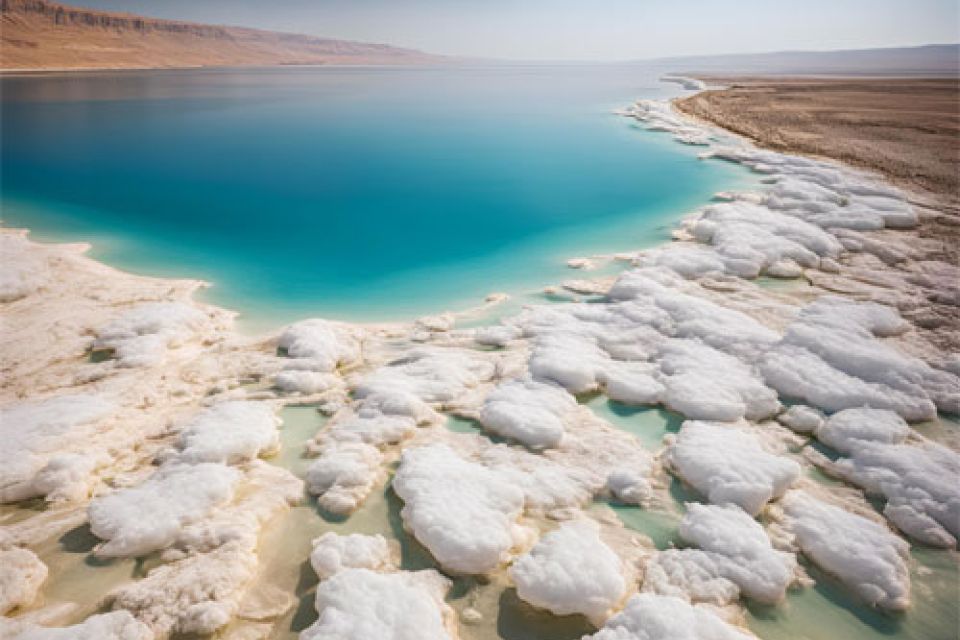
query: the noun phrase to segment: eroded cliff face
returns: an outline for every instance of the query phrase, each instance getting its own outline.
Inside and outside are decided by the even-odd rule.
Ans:
[[[158,19],[128,14],[97,11],[38,0],[1,0],[2,22],[0,66],[5,69],[147,68],[156,67],[293,64],[412,64],[435,63],[442,59],[418,51],[382,45],[347,41],[294,34]]]

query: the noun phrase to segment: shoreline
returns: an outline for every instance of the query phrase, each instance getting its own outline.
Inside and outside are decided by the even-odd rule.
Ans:
[[[38,465],[19,471],[17,495],[47,495],[48,509],[24,514],[15,499],[0,512],[0,553],[28,548],[84,525],[88,502],[139,486],[191,446],[181,434],[201,427],[196,414],[232,401],[273,408],[313,403],[330,417],[304,449],[313,469],[351,463],[351,476],[318,483],[306,472],[307,487],[326,509],[347,515],[382,487],[399,459],[399,474],[426,473],[406,451],[437,453],[454,465],[448,478],[481,478],[492,487],[507,482],[522,488],[521,513],[480,515],[482,540],[503,539],[495,523],[505,517],[508,542],[491,564],[464,572],[496,575],[495,582],[509,583],[503,558],[520,556],[559,522],[588,517],[599,528],[601,544],[618,554],[628,588],[610,602],[618,610],[637,589],[636,574],[667,560],[644,535],[625,528],[616,517],[586,511],[601,498],[642,504],[653,512],[671,505],[670,478],[698,487],[701,458],[691,467],[681,463],[684,441],[696,437],[684,427],[652,452],[578,403],[575,397],[594,393],[630,405],[664,407],[687,418],[718,422],[748,445],[724,444],[733,458],[761,470],[772,464],[844,477],[840,492],[794,476],[764,510],[764,531],[791,555],[802,553],[841,578],[848,568],[784,534],[820,513],[810,503],[840,508],[851,517],[845,534],[856,540],[869,529],[864,554],[884,554],[910,523],[879,515],[856,487],[864,481],[816,453],[809,432],[794,426],[777,397],[797,397],[827,414],[846,404],[887,402],[883,410],[914,423],[960,407],[960,395],[950,394],[960,368],[932,338],[952,331],[906,323],[889,310],[950,293],[958,267],[933,260],[933,241],[916,241],[912,231],[868,228],[909,225],[917,213],[891,189],[856,170],[733,146],[673,115],[661,102],[642,101],[629,112],[640,121],[777,180],[758,193],[726,193],[677,224],[673,242],[634,253],[623,274],[579,285],[601,297],[596,303],[543,302],[482,328],[457,328],[454,314],[442,313],[407,323],[362,324],[307,320],[257,336],[241,336],[231,327],[234,313],[193,299],[200,281],[149,278],[119,271],[83,255],[82,245],[37,245],[15,230],[0,230],[3,253],[17,256],[15,275],[4,279],[7,317],[0,360],[6,379],[1,392],[5,406],[22,406],[80,393],[110,400],[113,409],[68,428],[86,437],[57,443],[57,450],[98,459],[51,484],[49,443],[17,442]],[[167,561],[110,597],[115,608],[146,620],[159,638],[185,624],[180,605],[166,605],[164,568],[184,580],[204,580],[219,561],[254,567],[217,585],[221,598],[213,602],[242,632],[284,616],[291,605],[258,618],[248,596],[258,591],[256,540],[301,497],[300,480],[282,467],[269,483],[258,458],[269,455],[270,445],[216,463],[239,476],[237,497],[190,515],[193,521],[215,527],[231,521],[244,543],[216,540],[199,549],[175,538],[159,548]],[[832,230],[805,220],[805,197],[827,186],[859,201],[860,228]],[[0,631],[37,623],[75,623],[68,613],[43,608],[41,582],[18,603],[22,615],[0,619]],[[502,394],[514,413],[535,410],[563,417],[547,434],[527,432],[525,424],[490,418],[491,395]],[[711,612],[710,624],[743,627],[746,613],[739,594]],[[471,604],[490,596],[481,589],[455,612],[436,605],[449,629],[479,613]],[[454,433],[444,426],[449,415],[471,420],[509,443],[496,445],[480,433]],[[497,620],[486,610],[477,622],[460,626],[461,639],[481,638]],[[438,557],[444,546],[422,532],[412,513],[403,515],[405,528]],[[834,357],[849,345],[857,357],[878,359],[877,371],[855,369]],[[923,451],[932,445],[914,428],[894,446]],[[753,281],[759,275],[811,286],[764,288]],[[816,376],[831,374],[841,399],[824,396]],[[877,588],[894,595],[911,581],[900,574]],[[407,504],[430,504],[430,495],[400,490]],[[465,570],[447,558],[433,563],[454,577]],[[910,387],[884,377],[886,369],[915,378]],[[362,429],[365,457],[355,459],[355,429]],[[847,301],[817,306],[816,301],[833,292]],[[442,510],[433,514],[443,528],[456,526]],[[252,509],[258,517],[234,523],[237,514]],[[790,343],[789,333],[821,341]],[[790,371],[810,371],[806,380],[790,379]],[[534,472],[562,480],[541,485]],[[687,607],[702,612],[694,595],[687,594]],[[409,572],[392,569],[383,574],[405,579]],[[803,586],[810,579],[797,567],[795,579]],[[956,308],[948,298],[928,308]],[[733,501],[748,509],[747,499],[733,492]],[[891,607],[903,605],[902,596],[890,595]],[[959,442],[944,440],[955,457]],[[791,179],[792,191],[774,190]]]

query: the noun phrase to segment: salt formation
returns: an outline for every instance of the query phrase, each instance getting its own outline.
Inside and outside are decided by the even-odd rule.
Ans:
[[[230,501],[241,474],[233,468],[214,463],[202,463],[197,465],[177,464],[165,465],[142,484],[100,497],[91,502],[88,511],[92,533],[107,541],[97,549],[96,554],[103,557],[120,556],[140,556],[165,547],[174,542],[183,526],[206,517],[215,507]]]
[[[0,617],[17,608],[30,604],[35,598],[48,573],[47,567],[33,552],[28,549],[16,546],[5,539],[5,535],[0,530]]]
[[[208,634],[217,631],[242,611],[243,598],[257,577],[258,561],[257,548],[259,531],[263,526],[301,498],[303,486],[301,481],[285,470],[258,460],[248,465],[236,492],[237,498],[213,511],[202,519],[184,525],[175,537],[175,543],[161,555],[168,562],[153,569],[142,579],[121,587],[108,595],[106,602],[115,609],[127,610],[146,623],[159,639],[175,634]]]
[[[851,445],[850,457],[841,459],[829,467],[830,471],[863,488],[869,494],[886,498],[884,513],[896,527],[908,535],[926,544],[943,547],[954,547],[960,534],[960,486],[951,480],[960,477],[960,455],[941,445],[924,440],[916,444],[900,444],[860,441]]]
[[[280,445],[277,428],[281,422],[268,403],[243,401],[229,401],[214,405],[200,412],[189,421],[180,432],[175,459],[184,463],[217,462],[231,464],[253,459],[276,451]]]
[[[319,455],[308,471],[307,481],[310,492],[316,494],[322,507],[334,513],[348,513],[356,508],[383,477],[381,450],[411,436],[417,425],[441,421],[440,415],[427,403],[444,403],[452,400],[493,377],[494,367],[490,362],[466,350],[421,348],[413,350],[404,358],[379,368],[354,383],[353,390],[356,401],[333,417],[327,427],[317,435],[314,449]]]
[[[684,118],[674,112],[670,104],[666,102],[653,100],[641,100],[625,110],[623,113],[646,124],[648,129],[654,131],[663,131],[672,133],[676,141],[686,144],[695,145],[709,145],[712,139],[711,135],[701,127],[688,124]]]
[[[598,525],[594,521],[582,519],[563,523],[556,529],[548,533],[526,554],[517,559],[510,569],[510,574],[516,584],[518,596],[524,601],[558,615],[582,614],[599,623],[603,621],[611,609],[617,605],[627,592],[620,559],[600,538]]]
[[[361,568],[346,568],[324,581],[317,588],[315,603],[320,618],[300,634],[301,640],[406,640],[415,638],[419,640],[454,640],[454,633],[450,631],[452,611],[443,599],[451,583],[435,570],[412,572],[380,573]]]
[[[873,303],[856,303],[825,295],[802,310],[781,341],[764,357],[763,372],[767,383],[784,395],[800,398],[829,412],[861,406],[893,410],[909,421],[935,418],[937,408],[952,412],[960,403],[960,380],[951,373],[934,369],[919,359],[905,356],[876,338],[901,331],[904,325],[895,310]]]
[[[36,291],[49,276],[45,258],[27,239],[24,234],[5,233],[0,236],[0,303],[9,303],[26,297]]]
[[[873,409],[869,407],[861,407],[838,412],[830,416],[823,425],[816,429],[815,434],[818,440],[842,453],[851,453],[860,447],[864,441],[897,444],[906,439],[910,432],[910,428],[900,416],[890,410]]]
[[[519,379],[505,382],[487,396],[480,414],[480,421],[486,429],[496,434],[514,439],[534,449],[540,449],[559,446],[565,430],[565,416],[576,413],[578,407],[575,398],[558,386],[542,383],[529,379]]]
[[[774,549],[764,529],[740,508],[732,505],[720,506],[694,504],[687,504],[687,511],[680,525],[679,533],[683,540],[702,549],[713,562],[717,575],[725,578],[736,584],[744,595],[760,602],[775,603],[783,599],[787,588],[794,580],[796,561],[793,555]]]
[[[701,91],[707,88],[706,84],[702,81],[698,79],[689,77],[671,75],[667,74],[660,77],[661,82],[669,82],[679,84],[683,89],[691,91]]]
[[[287,356],[295,360],[295,369],[307,369],[322,372],[333,372],[337,367],[352,365],[361,359],[360,337],[357,330],[344,325],[340,325],[319,319],[310,319],[291,325],[284,330],[279,339],[278,346],[285,351]]]
[[[669,549],[657,553],[646,563],[641,592],[677,598],[693,604],[706,604],[721,607],[736,603],[740,597],[740,589],[738,585],[723,575],[725,569],[730,567],[726,558],[691,548]]]
[[[395,568],[395,561],[387,540],[381,535],[365,535],[359,534],[339,535],[330,531],[312,541],[313,549],[310,556],[311,565],[320,579],[324,580],[347,568],[361,568],[379,571],[389,570]]]
[[[903,610],[910,605],[910,578],[908,566],[909,545],[881,524],[841,508],[817,500],[796,490],[784,498],[785,512],[799,547],[807,557],[825,571],[834,575],[869,603],[886,609]]]
[[[49,628],[33,626],[14,636],[14,640],[154,640],[154,635],[148,626],[134,618],[128,611],[116,611],[91,616],[81,623],[63,628]]]
[[[132,308],[99,330],[93,345],[94,350],[112,350],[119,365],[126,367],[140,367],[155,366],[161,363],[168,349],[180,346],[205,324],[206,316],[195,307],[179,302],[147,303]]]
[[[590,636],[585,636],[584,640],[756,640],[755,636],[744,630],[740,630],[724,621],[706,607],[694,606],[678,598],[645,593],[631,597],[622,611],[609,619],[601,630]]]
[[[0,439],[4,443],[0,450],[0,503],[14,502],[38,496],[45,496],[49,499],[78,499],[87,496],[94,468],[105,458],[101,448],[110,437],[100,426],[100,422],[116,409],[112,402],[96,395],[76,394],[12,404],[0,410]]]
[[[664,403],[673,410],[691,419],[706,420],[734,421],[744,417],[751,419],[760,419],[776,413],[780,407],[776,393],[766,387],[750,368],[737,359],[718,350],[693,340],[671,340],[665,344],[657,355],[665,386]]]
[[[783,495],[799,476],[801,467],[792,460],[766,451],[756,436],[736,426],[720,423],[696,421],[685,421],[668,452],[668,461],[677,474],[715,504],[734,503],[751,515],[757,515],[768,501]]]
[[[393,481],[393,488],[405,503],[401,513],[405,526],[444,568],[460,573],[484,573],[492,570],[507,559],[509,551],[526,537],[517,521],[523,509],[524,495],[522,491],[485,466],[463,459],[446,445],[429,445],[404,451],[401,462]]]
[[[811,407],[804,405],[793,405],[777,417],[777,421],[798,433],[805,434],[810,434],[815,432],[824,422],[825,418],[822,413]]]
[[[745,278],[754,278],[778,265],[792,264],[803,268],[817,268],[821,258],[835,259],[840,253],[841,245],[835,237],[817,226],[792,216],[779,213],[759,204],[741,201],[709,205],[703,210],[697,220],[688,228],[696,240],[713,245],[727,273]]]

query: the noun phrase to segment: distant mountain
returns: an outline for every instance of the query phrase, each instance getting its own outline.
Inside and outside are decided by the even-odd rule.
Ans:
[[[662,58],[656,60],[678,73],[701,74],[788,75],[792,74],[807,75],[821,74],[826,75],[960,75],[960,44],[936,44],[916,47],[826,51],[789,51],[755,54],[743,54]]]
[[[0,69],[20,69],[143,68],[206,66],[301,64],[426,64],[442,62],[444,58],[398,47],[244,28],[210,25],[151,18],[130,14],[98,11],[39,0],[1,0],[2,20],[0,24]]]

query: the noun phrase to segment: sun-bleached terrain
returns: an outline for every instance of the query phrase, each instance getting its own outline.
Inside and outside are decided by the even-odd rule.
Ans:
[[[682,221],[669,245],[629,254],[590,257],[590,264],[620,264],[621,273],[578,283],[565,302],[545,302],[481,327],[462,328],[452,313],[405,324],[354,325],[311,319],[253,338],[233,330],[231,313],[194,301],[199,282],[152,279],[119,272],[83,256],[83,246],[36,244],[16,230],[0,233],[0,295],[4,308],[0,491],[0,635],[15,638],[162,639],[186,633],[244,639],[294,636],[278,626],[302,595],[270,589],[265,531],[316,495],[315,518],[350,523],[387,492],[398,504],[390,535],[324,531],[299,560],[317,583],[309,598],[300,638],[493,638],[503,603],[562,620],[597,640],[743,640],[756,637],[746,626],[748,604],[782,607],[789,591],[812,589],[816,580],[831,580],[864,605],[908,614],[913,606],[911,546],[955,549],[960,524],[960,441],[955,430],[923,427],[960,410],[960,357],[941,349],[943,328],[907,321],[901,311],[943,313],[960,306],[960,267],[941,261],[939,241],[913,231],[937,210],[871,176],[835,164],[766,151],[677,115],[667,103],[643,101],[623,111],[642,125],[703,148],[704,161],[734,161],[764,177],[756,193],[723,193]],[[137,567],[94,603],[54,601],[44,591],[61,580],[49,541],[93,536],[89,557],[108,563],[137,557]],[[664,408],[679,416],[680,427],[654,448],[594,412],[586,402],[600,395],[627,406]],[[284,405],[314,405],[327,419],[306,445],[304,465],[276,465]],[[666,548],[616,519],[609,502],[674,517],[679,544]],[[687,505],[675,506],[677,487],[688,493]],[[413,547],[426,560],[410,562]],[[447,428],[454,418],[470,428]]]
[[[157,68],[211,66],[317,64],[428,64],[442,61],[441,57],[392,46],[261,30],[160,19],[126,13],[101,11],[40,0],[4,0],[2,6],[0,70],[55,70]]]

